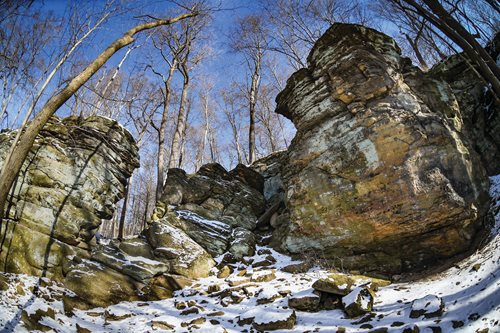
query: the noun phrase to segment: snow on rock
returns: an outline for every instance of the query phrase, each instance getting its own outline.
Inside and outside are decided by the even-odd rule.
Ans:
[[[254,256],[255,261],[271,253],[276,259],[274,266],[276,279],[265,282],[253,282],[232,286],[224,279],[213,275],[199,279],[191,286],[176,292],[173,298],[159,301],[141,302],[123,302],[107,308],[74,311],[74,317],[67,316],[57,295],[64,292],[61,287],[56,293],[55,287],[40,287],[40,292],[34,295],[32,291],[39,279],[24,275],[0,274],[0,330],[5,327],[7,332],[25,332],[29,330],[23,322],[21,314],[24,310],[34,315],[38,309],[45,310],[49,307],[54,310],[54,318],[47,316],[40,318],[40,323],[58,333],[75,332],[78,327],[94,332],[125,333],[170,330],[174,332],[223,332],[234,333],[263,328],[255,323],[282,322],[287,318],[292,322],[293,310],[288,307],[292,298],[314,296],[312,284],[319,279],[327,277],[333,273],[316,268],[304,273],[289,274],[280,269],[293,263],[301,263],[265,247],[258,247],[256,251],[265,250]],[[488,244],[466,259],[445,271],[417,281],[380,286],[375,295],[372,311],[358,320],[348,319],[342,309],[322,310],[311,312],[295,309],[295,325],[279,328],[276,332],[302,332],[306,331],[335,332],[339,326],[349,333],[377,330],[398,333],[406,331],[434,332],[499,332],[500,304],[498,289],[500,282],[500,175],[491,178],[495,224]],[[446,310],[437,317],[427,318],[423,315],[417,318],[410,317],[412,310],[435,306],[439,297]],[[282,297],[266,304],[258,304],[257,299],[264,290],[268,293],[279,293]],[[258,267],[252,268],[250,263],[246,272],[250,280],[254,274],[261,274]],[[219,285],[221,291],[212,293],[206,292],[211,285]],[[197,308],[199,313],[180,314],[183,310]],[[239,270],[229,274],[230,279],[236,277]],[[176,304],[186,304],[178,309]],[[234,302],[231,296],[239,298]],[[109,320],[112,316],[118,320]]]
[[[253,327],[258,330],[262,331],[266,330],[291,329],[295,326],[296,320],[296,315],[295,311],[286,309],[281,309],[277,308],[269,311],[262,312],[254,318]]]
[[[365,286],[361,286],[355,288],[347,295],[342,298],[342,303],[345,311],[348,316],[352,318],[356,317],[371,311],[373,307],[374,297],[373,291],[372,291]]]
[[[436,317],[442,314],[444,310],[444,304],[442,299],[434,295],[428,295],[424,297],[413,301],[410,316],[412,318],[417,318],[423,315],[425,318],[429,318]]]

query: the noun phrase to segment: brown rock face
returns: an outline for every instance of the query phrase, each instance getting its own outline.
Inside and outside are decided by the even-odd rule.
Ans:
[[[294,253],[315,250],[346,268],[390,274],[423,267],[437,259],[450,257],[468,249],[486,212],[488,203],[488,178],[478,155],[462,132],[463,123],[459,104],[449,85],[425,75],[400,56],[400,50],[391,38],[374,30],[355,25],[335,24],[320,38],[309,55],[309,67],[298,71],[288,80],[287,87],[277,98],[277,112],[291,119],[297,128],[297,134],[283,163],[282,174],[290,222],[275,233],[282,248]]]

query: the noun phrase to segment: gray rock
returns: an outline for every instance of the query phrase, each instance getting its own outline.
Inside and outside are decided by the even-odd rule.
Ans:
[[[169,219],[175,219],[175,217],[170,215],[161,220],[152,222],[150,226],[144,231],[147,240],[154,250],[155,257],[160,260],[164,260],[171,265],[171,272],[191,278],[207,277],[211,268],[215,266],[215,263],[210,255],[198,244],[194,241],[182,230],[174,227],[169,223]]]
[[[258,218],[263,212],[265,208],[264,197],[258,190],[248,184],[250,180],[240,181],[244,178],[241,170],[247,167],[239,166],[239,172],[228,173],[220,164],[208,164],[201,167],[197,174],[189,175],[179,169],[169,169],[163,195],[160,201],[164,207],[174,205],[176,210],[189,210],[207,219],[220,221],[234,227],[242,227],[249,230],[254,230]],[[253,173],[251,169],[245,173]]]
[[[240,261],[246,256],[253,256],[255,252],[256,239],[255,235],[251,232],[241,227],[238,227],[233,230],[232,235],[232,240],[230,246],[229,251],[233,256],[236,260]]]

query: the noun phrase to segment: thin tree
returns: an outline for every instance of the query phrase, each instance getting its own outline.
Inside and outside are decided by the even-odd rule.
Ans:
[[[474,35],[469,31],[437,0],[421,0],[420,2],[413,0],[391,0],[400,5],[405,10],[413,12],[422,16],[454,43],[459,46],[470,61],[476,65],[478,72],[485,81],[490,84],[497,103],[500,103],[500,69],[494,60],[477,40],[477,34]]]
[[[182,147],[186,131],[187,119],[188,95],[190,84],[190,73],[207,55],[206,49],[202,48],[196,48],[194,44],[195,40],[200,39],[202,33],[209,21],[207,16],[199,16],[182,22],[181,26],[182,30],[178,32],[173,31],[172,36],[172,43],[176,49],[182,49],[182,52],[178,54],[177,59],[178,64],[177,67],[183,78],[177,120],[171,146],[168,168],[177,168],[181,166]]]
[[[248,163],[253,163],[256,158],[256,143],[255,134],[256,108],[260,83],[262,72],[262,66],[264,54],[268,46],[267,38],[268,34],[261,16],[250,15],[239,20],[236,30],[233,34],[231,45],[234,50],[243,54],[250,74],[250,82],[247,89],[247,94],[249,114],[249,126],[248,135],[249,139],[248,154],[249,158]]]

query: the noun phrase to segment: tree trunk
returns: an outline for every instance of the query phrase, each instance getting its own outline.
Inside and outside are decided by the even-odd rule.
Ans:
[[[186,109],[187,97],[189,81],[189,76],[186,70],[183,74],[184,78],[182,91],[177,122],[176,129],[172,142],[172,144],[169,162],[169,168],[178,168],[180,165],[180,159],[182,138],[184,134],[184,131],[186,123]]]
[[[251,81],[249,109],[250,116],[249,127],[249,159],[248,161],[250,165],[255,161],[256,157],[255,126],[255,118],[257,98],[259,84],[260,78],[260,73],[261,59],[259,55],[255,62],[254,72],[252,75]]]
[[[169,71],[168,77],[164,84],[165,86],[165,94],[163,106],[163,111],[158,134],[158,144],[157,167],[157,177],[156,196],[156,200],[160,199],[163,192],[164,180],[165,172],[164,168],[166,147],[166,130],[168,118],[170,100],[171,96],[171,83],[177,63],[175,59],[171,65]]]
[[[124,230],[126,215],[128,208],[128,203],[130,191],[130,187],[132,183],[132,180],[133,176],[131,176],[127,181],[127,183],[125,187],[124,202],[123,203],[120,217],[118,234],[118,238],[120,241],[123,240],[124,234]]]
[[[418,41],[419,37],[417,36],[418,37],[414,40],[412,40],[408,34],[403,34],[405,35],[405,37],[412,48],[414,52],[416,57],[419,62],[422,69],[422,70],[427,71],[429,68],[423,56],[420,51],[419,47],[418,46]]]
[[[52,115],[83,85],[106,63],[112,55],[122,48],[134,42],[133,36],[139,32],[163,25],[168,25],[188,17],[196,16],[196,13],[188,13],[176,17],[172,19],[162,20],[141,24],[129,30],[120,38],[115,41],[92,62],[78,75],[70,81],[62,91],[51,97],[21,135],[17,145],[10,155],[6,157],[0,176],[0,220],[3,218],[5,205],[7,200],[9,191],[34,143],[35,139],[44,126]]]

